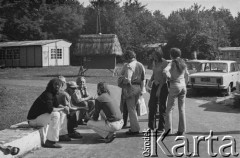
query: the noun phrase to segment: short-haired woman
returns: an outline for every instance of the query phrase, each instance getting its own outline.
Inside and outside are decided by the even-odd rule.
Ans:
[[[95,110],[91,120],[88,121],[87,126],[88,126],[101,136],[105,141],[107,143],[111,142],[116,136],[115,132],[121,129],[123,125],[123,121],[121,113],[116,101],[113,99],[108,88],[108,85],[104,82],[100,82],[97,86],[97,90],[98,96],[96,99]],[[103,112],[105,117],[101,117],[106,120],[98,120],[99,116],[99,115],[101,111]]]
[[[185,107],[185,100],[187,91],[186,86],[187,81],[188,83],[188,72],[187,67],[184,60],[182,59],[181,58],[181,50],[177,48],[171,48],[170,51],[170,56],[172,60],[172,61],[164,70],[164,72],[169,79],[170,81],[170,86],[168,100],[166,111],[166,120],[165,131],[171,130],[171,134],[173,132],[172,125],[172,112],[174,108],[175,104],[175,100],[178,100],[179,119],[178,130],[176,134],[177,135],[182,135],[185,133],[186,129]]]

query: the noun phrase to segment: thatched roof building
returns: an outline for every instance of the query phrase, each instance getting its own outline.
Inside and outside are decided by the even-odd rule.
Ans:
[[[76,48],[74,52],[75,55],[83,56],[94,55],[120,55],[124,54],[122,52],[121,46],[118,39],[117,35],[113,34],[96,34],[92,35],[80,35],[79,39],[76,45]]]

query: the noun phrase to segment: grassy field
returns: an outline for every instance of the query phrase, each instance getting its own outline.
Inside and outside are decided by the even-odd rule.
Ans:
[[[54,77],[56,77],[60,75],[62,75],[66,77],[68,81],[72,80],[75,81],[78,76],[79,67],[75,66],[61,66],[57,67],[53,67],[33,68],[12,68],[0,69],[0,79],[14,79],[33,80],[49,80]],[[109,83],[110,84],[116,85],[116,81],[117,77],[113,77],[112,73],[108,70],[99,70],[94,69],[86,71],[85,75],[88,83],[96,83],[100,81],[105,81]]]
[[[12,125],[26,120],[28,110],[33,102],[42,92],[45,88],[41,87],[18,86],[8,86],[0,85],[0,109],[1,107],[0,114],[0,130],[10,127]]]

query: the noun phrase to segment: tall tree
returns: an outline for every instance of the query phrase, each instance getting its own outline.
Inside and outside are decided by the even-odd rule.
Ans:
[[[45,15],[43,21],[44,19],[43,32],[47,32],[48,38],[52,39],[55,38],[61,38],[66,39],[72,42],[76,41],[79,35],[83,30],[84,20],[83,9],[82,7],[78,8],[76,8],[72,5],[58,5],[60,6],[55,6],[50,10],[49,8],[47,15]]]
[[[2,34],[7,38],[4,40],[26,40],[39,39],[44,38],[44,34],[41,29],[42,22],[41,19],[41,15],[39,11],[41,7],[41,5],[39,1],[33,1],[27,0],[17,1],[6,0],[2,1],[0,10],[1,14],[1,18],[5,19],[5,22],[3,27]]]
[[[234,22],[231,28],[231,45],[236,47],[240,47],[240,26],[239,28],[240,24],[240,12],[238,12],[238,14],[236,18],[235,17]]]
[[[187,58],[191,58],[193,52],[197,52],[206,57],[210,57],[213,53],[216,55],[218,51],[218,47],[223,46],[229,46],[229,30],[224,20],[215,15],[216,11],[213,7],[211,10],[205,10],[205,8],[201,9],[201,6],[194,4],[191,8],[187,9],[181,9],[172,13],[169,17],[168,22],[168,47],[173,47],[171,46],[180,47],[183,51],[183,56]]]

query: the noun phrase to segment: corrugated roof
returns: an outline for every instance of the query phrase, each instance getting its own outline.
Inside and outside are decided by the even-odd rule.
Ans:
[[[21,41],[5,42],[0,42],[0,47],[14,47],[27,46],[40,45],[44,45],[60,41],[66,41],[62,39],[55,39],[53,40],[45,40],[29,41]]]
[[[236,51],[240,50],[240,47],[219,47],[218,49],[221,51]]]

